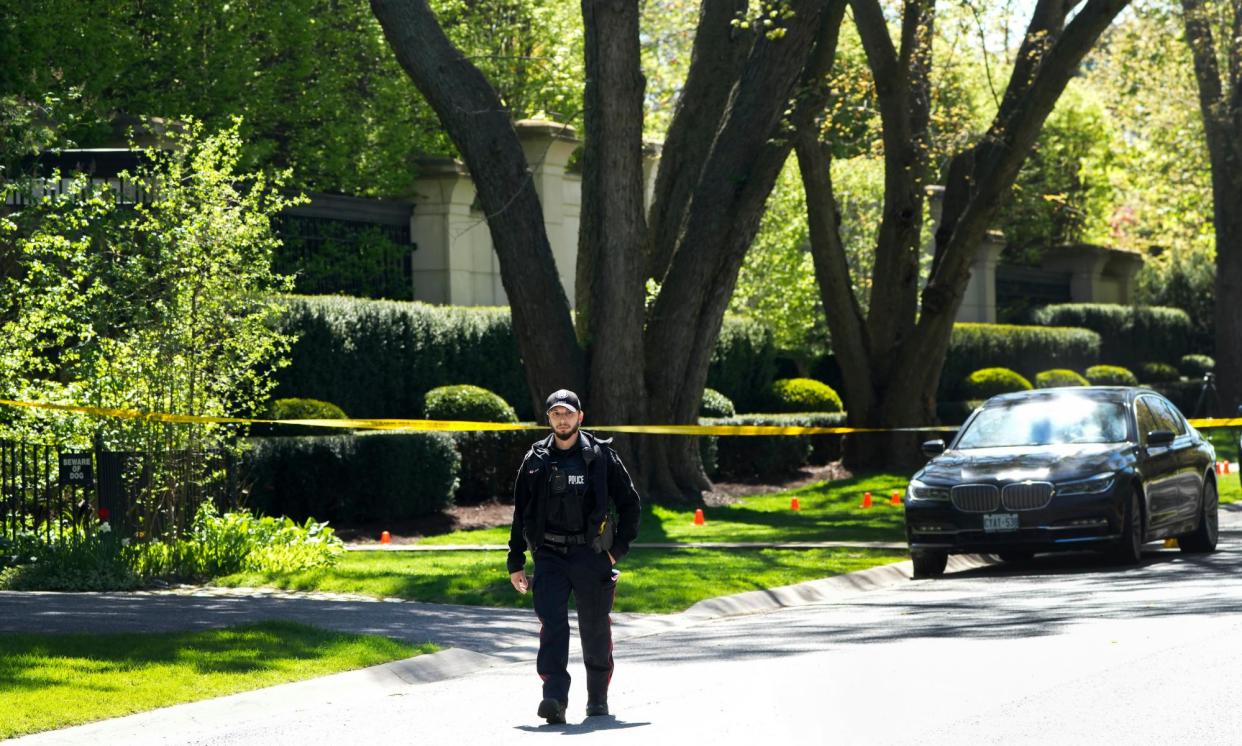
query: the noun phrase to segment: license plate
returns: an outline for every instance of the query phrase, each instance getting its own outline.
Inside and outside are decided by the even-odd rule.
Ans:
[[[1018,531],[1019,526],[1019,516],[1015,514],[994,513],[994,514],[984,514],[984,531],[988,533]]]

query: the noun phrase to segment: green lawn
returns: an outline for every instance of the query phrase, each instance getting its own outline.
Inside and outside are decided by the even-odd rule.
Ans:
[[[1218,487],[1221,503],[1230,503],[1242,501],[1242,464],[1238,464],[1242,458],[1239,454],[1239,436],[1242,432],[1240,428],[1208,428],[1200,430],[1206,438],[1211,441],[1216,450],[1218,461],[1228,459],[1231,463],[1231,473],[1227,475],[1221,475],[1218,479]]]
[[[705,509],[705,525],[694,526],[694,509],[679,509],[659,505],[645,506],[638,542],[682,542],[704,541],[772,542],[795,541],[904,541],[902,507],[889,505],[892,491],[904,492],[909,476],[902,474],[878,474],[833,482],[821,482],[796,490],[763,496],[745,498],[736,504]],[[422,543],[430,545],[507,544],[510,529],[506,527],[456,532],[423,539]],[[872,492],[873,507],[867,511],[859,508],[865,492]],[[795,513],[789,508],[793,497],[798,497],[801,509]]]
[[[638,542],[686,542],[872,541],[903,542],[902,508],[888,504],[892,490],[903,490],[907,477],[893,473],[828,483],[822,482],[793,491],[744,499],[736,504],[706,509],[706,525],[694,526],[692,509],[646,506]],[[902,550],[875,551],[842,548],[805,550],[676,550],[636,549],[623,561],[621,586],[616,601],[616,610],[659,613],[681,611],[701,599],[796,583],[906,559]],[[220,585],[270,585],[286,589],[354,592],[424,601],[507,607],[530,607],[530,596],[517,595],[508,583],[504,551],[386,552],[349,552],[333,567],[291,574],[239,574],[215,580]],[[506,544],[508,527],[445,534],[423,540],[428,544]],[[874,507],[864,510],[859,506],[864,492],[872,491]],[[793,496],[801,502],[799,512],[789,509]]]
[[[57,728],[379,664],[437,650],[433,644],[412,645],[381,637],[338,633],[287,622],[267,622],[227,629],[163,634],[0,634],[0,739]]]
[[[683,610],[698,601],[718,596],[787,585],[904,560],[905,551],[840,549],[778,550],[636,549],[624,560],[614,609],[625,612],[668,613]],[[467,551],[407,552],[370,551],[346,553],[334,567],[287,574],[244,573],[216,579],[215,584],[230,586],[271,586],[291,590],[353,592],[431,602],[522,608],[531,607],[531,595],[518,595],[509,583],[503,551]]]

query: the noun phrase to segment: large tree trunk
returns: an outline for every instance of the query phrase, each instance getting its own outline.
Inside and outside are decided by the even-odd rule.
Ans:
[[[925,48],[932,21],[931,2],[906,0],[900,53],[894,50],[877,0],[852,0],[856,20],[877,84],[886,148],[885,212],[879,238],[870,317],[864,322],[856,304],[836,296],[850,292],[848,270],[837,233],[828,158],[805,134],[798,145],[811,222],[811,245],[829,324],[843,374],[851,426],[904,429],[935,422],[935,396],[955,317],[969,278],[969,267],[987,229],[1052,108],[1084,56],[1128,0],[1090,0],[1067,26],[1065,20],[1077,1],[1040,0],[1035,9],[1011,79],[996,118],[980,143],[955,157],[950,165],[941,223],[937,231],[934,262],[916,319],[908,298],[907,274],[918,256],[911,251],[912,232],[922,208],[920,164],[925,164],[926,74],[931,52]],[[909,465],[919,460],[915,433],[894,432],[877,438],[852,438],[845,457],[856,466]]]
[[[372,0],[371,6],[403,68],[436,111],[438,117],[465,160],[475,184],[500,265],[502,282],[510,302],[514,332],[527,374],[528,390],[536,412],[542,412],[546,396],[560,386],[581,391],[587,380],[584,356],[577,342],[565,291],[560,282],[544,226],[542,210],[510,114],[482,73],[449,42],[425,0]]]
[[[578,324],[585,329],[589,364],[588,400],[594,423],[641,423],[647,421],[646,402],[642,364],[645,300],[643,272],[644,196],[642,169],[643,78],[640,67],[638,0],[583,0],[582,7],[586,39],[586,72],[582,204],[579,245],[579,276]],[[645,482],[643,467],[647,460],[635,451],[628,438],[618,437],[618,446],[641,484]]]
[[[822,111],[827,95],[823,80],[835,57],[837,36],[844,11],[844,0],[792,2],[793,20],[783,21],[784,35],[778,38],[758,37],[719,130],[675,244],[664,283],[650,314],[646,341],[647,385],[653,422],[693,423],[697,416],[714,346],[746,251],[756,234],[764,205],[793,144],[789,137],[778,137],[786,107],[800,88],[790,126],[795,127]],[[652,489],[661,495],[696,499],[710,484],[704,475],[697,446],[693,439],[663,440],[653,453]]]
[[[1209,414],[1233,416],[1242,401],[1242,312],[1227,299],[1237,298],[1242,290],[1242,48],[1242,9],[1235,3],[1231,9],[1230,29],[1222,36],[1229,68],[1222,80],[1217,48],[1209,18],[1203,0],[1182,0],[1187,40],[1191,49],[1199,91],[1200,106],[1210,157],[1213,187],[1216,258],[1215,292],[1216,296],[1216,379],[1222,411]]]

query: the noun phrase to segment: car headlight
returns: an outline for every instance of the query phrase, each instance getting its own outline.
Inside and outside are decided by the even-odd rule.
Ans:
[[[1115,474],[1110,472],[1095,475],[1086,479],[1058,483],[1055,490],[1057,495],[1071,495],[1094,494],[1105,492],[1113,486]]]
[[[918,500],[933,500],[948,501],[950,498],[950,491],[948,487],[942,487],[929,485],[917,480],[912,480],[908,486],[907,493],[911,499]]]

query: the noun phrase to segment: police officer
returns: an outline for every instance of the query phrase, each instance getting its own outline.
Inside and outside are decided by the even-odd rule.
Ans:
[[[584,416],[578,396],[562,388],[548,397],[545,410],[553,433],[532,445],[525,456],[515,482],[515,504],[507,564],[513,587],[524,594],[533,583],[534,607],[542,625],[536,669],[544,683],[538,714],[550,723],[564,723],[571,678],[567,670],[569,647],[568,600],[572,591],[576,602],[580,636],[587,678],[587,716],[608,715],[607,692],[613,669],[610,614],[619,573],[613,566],[624,557],[639,528],[640,500],[626,469],[609,442],[580,429]],[[535,565],[532,580],[525,573],[525,550],[530,549]]]

